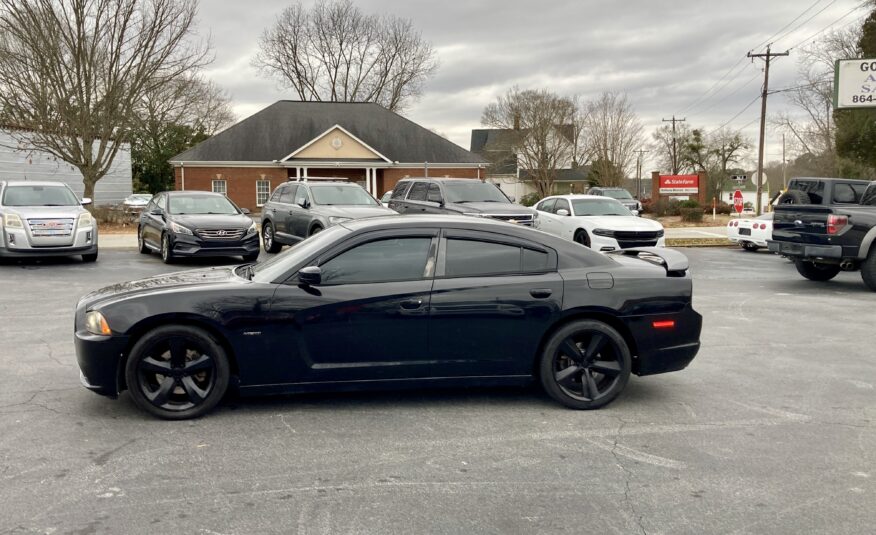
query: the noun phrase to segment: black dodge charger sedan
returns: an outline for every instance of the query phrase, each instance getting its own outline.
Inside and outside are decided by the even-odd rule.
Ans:
[[[137,405],[159,418],[178,419],[197,417],[213,408],[230,386],[243,395],[450,385],[521,385],[537,379],[554,399],[572,409],[596,409],[610,402],[624,389],[630,374],[647,375],[684,369],[698,352],[702,318],[691,307],[692,285],[685,256],[666,249],[628,249],[609,256],[532,229],[500,222],[456,216],[373,217],[337,224],[264,263],[187,271],[114,285],[89,294],[78,302],[75,317],[75,343],[82,384],[97,393],[114,397],[126,388]]]

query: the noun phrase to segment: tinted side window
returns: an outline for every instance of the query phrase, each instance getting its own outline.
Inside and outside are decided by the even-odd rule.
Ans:
[[[564,209],[571,214],[571,210],[568,201],[565,199],[557,199],[556,204],[554,207],[553,212],[556,213],[559,209]]]
[[[424,182],[416,182],[411,188],[411,190],[408,196],[409,200],[421,201],[425,201],[426,197],[428,184]]]
[[[441,203],[442,201],[442,197],[440,189],[438,185],[433,183],[428,186],[427,196],[426,200],[430,202]]]
[[[860,204],[865,205],[872,206],[876,206],[876,183],[867,188],[860,201]]]
[[[393,190],[391,198],[394,199],[403,199],[409,188],[411,184],[410,182],[399,182]]]
[[[161,195],[157,196],[154,200],[155,206],[153,207],[164,211],[165,209],[165,195]]]
[[[379,240],[362,244],[342,253],[321,265],[323,284],[371,283],[422,279],[425,273],[431,242],[430,237],[416,237],[414,238],[395,238]]]
[[[286,187],[282,186],[278,186],[273,192],[270,198],[270,202],[279,202],[281,196]]]
[[[290,204],[293,204],[295,199],[295,195],[298,188],[297,185],[287,185],[284,189],[279,202]]]
[[[549,271],[549,256],[547,252],[537,251],[531,249],[523,248],[522,257],[522,271],[527,272],[534,272]]]
[[[308,195],[307,188],[302,186],[297,188],[297,190],[294,195],[294,203],[299,205],[303,203],[309,198]]]
[[[549,199],[544,201],[543,201],[538,205],[537,210],[538,210],[550,213],[554,213],[554,207],[557,199]]]
[[[445,276],[450,277],[480,276],[485,275],[515,273],[520,272],[521,262],[521,248],[516,246],[472,240],[454,239],[447,239]]]
[[[851,185],[847,184],[835,184],[833,195],[833,203],[855,203],[857,197]]]

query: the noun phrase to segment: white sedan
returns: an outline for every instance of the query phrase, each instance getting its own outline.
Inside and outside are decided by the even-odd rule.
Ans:
[[[535,207],[538,212],[536,227],[540,230],[584,245],[598,251],[608,251],[636,247],[665,246],[664,229],[659,222],[635,216],[617,200],[608,197],[587,195],[564,195],[548,197],[540,201]]]
[[[766,213],[754,219],[745,219],[733,220],[728,223],[728,238],[731,242],[739,244],[746,250],[751,251],[755,251],[762,247],[767,247],[766,240],[771,239],[773,227],[773,213]]]

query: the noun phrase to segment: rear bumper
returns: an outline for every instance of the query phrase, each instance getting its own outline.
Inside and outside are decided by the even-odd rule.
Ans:
[[[839,245],[815,245],[771,240],[767,240],[767,245],[770,251],[786,256],[790,256],[804,258],[821,258],[840,259],[844,257],[843,247]]]
[[[702,316],[689,306],[679,313],[642,316],[628,319],[627,323],[636,343],[637,355],[633,362],[632,372],[640,376],[651,375],[676,371],[686,368],[695,357],[700,349],[700,337],[702,326]],[[670,329],[658,329],[653,327],[654,322],[671,321],[675,322],[674,327]]]
[[[80,381],[84,387],[98,394],[115,398],[121,390],[121,385],[123,354],[128,342],[128,338],[123,336],[101,336],[82,331],[76,331],[74,335],[74,342],[77,359],[80,370]]]

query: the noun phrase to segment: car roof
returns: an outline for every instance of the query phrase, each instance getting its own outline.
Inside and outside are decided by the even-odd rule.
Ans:
[[[69,187],[69,185],[64,182],[58,181],[31,181],[29,180],[25,181],[19,180],[14,181],[2,181],[7,186],[37,186],[41,187],[52,186],[64,186]]]
[[[442,182],[466,182],[479,181],[484,182],[484,179],[471,178],[449,177],[407,177],[400,180],[399,182],[408,181],[419,181]]]

